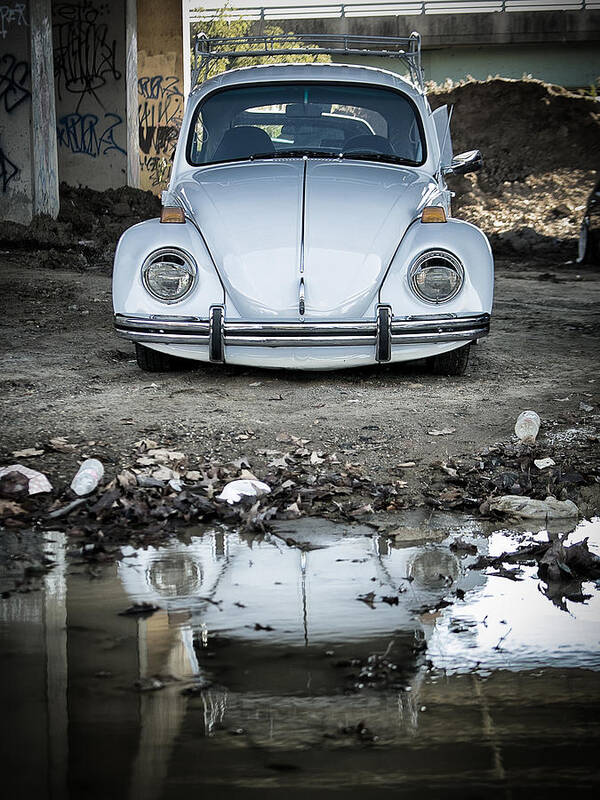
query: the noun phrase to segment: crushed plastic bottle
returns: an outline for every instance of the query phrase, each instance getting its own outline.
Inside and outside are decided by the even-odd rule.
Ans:
[[[97,487],[104,474],[104,469],[103,464],[98,460],[93,458],[87,459],[82,463],[71,484],[71,489],[79,496],[87,495]]]
[[[235,480],[227,484],[221,493],[216,499],[222,501],[232,504],[240,502],[243,497],[260,497],[271,492],[271,488],[266,484],[258,480],[244,479],[246,480]]]
[[[528,444],[535,442],[541,423],[541,419],[535,411],[527,410],[520,413],[515,424],[515,433],[522,442]]]

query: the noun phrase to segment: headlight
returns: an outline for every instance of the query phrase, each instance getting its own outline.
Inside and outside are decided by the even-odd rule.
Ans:
[[[461,289],[464,279],[464,269],[460,260],[447,251],[437,250],[430,250],[421,254],[412,264],[409,273],[409,280],[412,290],[420,299],[433,303],[440,303],[452,299]]]
[[[142,267],[142,279],[145,287],[152,296],[164,302],[177,302],[190,292],[195,282],[197,274],[197,267],[193,258],[186,252],[177,248],[166,248],[154,252],[146,259]]]

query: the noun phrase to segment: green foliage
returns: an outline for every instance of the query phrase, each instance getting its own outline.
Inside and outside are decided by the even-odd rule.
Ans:
[[[315,55],[279,56],[266,56],[213,59],[206,75],[204,72],[200,80],[208,78],[225,71],[236,68],[265,64],[282,63],[293,61],[293,63],[330,63],[330,56],[320,54],[317,46],[304,43],[298,39],[299,46],[305,46],[315,51]],[[192,24],[191,28],[192,44],[196,36],[202,33],[209,37],[239,37],[252,35],[253,21],[229,17],[227,12],[232,7],[227,4],[219,10],[212,19]],[[293,36],[294,34],[275,25],[266,25],[261,33],[270,36],[282,35],[286,33]],[[233,47],[237,50],[261,49],[261,45],[245,45]],[[192,72],[201,65],[195,63],[194,51],[192,47]],[[276,44],[273,49],[279,49]]]

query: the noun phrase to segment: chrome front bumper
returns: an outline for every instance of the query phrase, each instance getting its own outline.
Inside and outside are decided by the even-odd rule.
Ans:
[[[225,320],[223,306],[212,306],[208,318],[161,316],[131,316],[115,314],[114,321],[117,334],[123,338],[140,343],[157,344],[208,345],[210,361],[221,362],[225,361],[225,347],[238,346],[263,347],[348,347],[375,346],[376,360],[381,362],[390,361],[392,345],[456,342],[468,342],[489,334],[490,314],[462,315],[393,316],[390,306],[378,306],[376,319],[356,322],[322,323],[309,322],[257,323]]]

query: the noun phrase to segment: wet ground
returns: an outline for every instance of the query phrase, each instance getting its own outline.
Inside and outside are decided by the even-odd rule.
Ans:
[[[414,511],[398,520],[408,529],[444,532],[436,543],[400,545],[362,525],[350,527],[313,519],[277,523],[275,533],[259,537],[208,527],[192,529],[163,547],[139,549],[124,545],[119,560],[90,567],[61,531],[30,536],[31,549],[41,548],[55,565],[40,578],[39,590],[12,593],[0,602],[0,691],[3,714],[4,787],[8,797],[133,798],[242,797],[406,797],[495,798],[597,796],[600,695],[600,594],[597,581],[584,581],[579,594],[551,595],[534,561],[521,563],[513,580],[473,566],[483,556],[497,556],[559,536],[559,530],[512,530],[464,516]],[[565,541],[566,547],[589,536],[592,553],[600,553],[600,519],[580,523]],[[11,537],[27,538],[26,531],[3,533],[0,590],[11,589]]]

